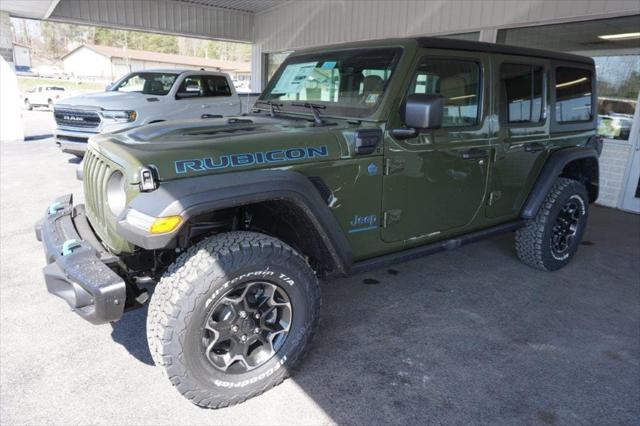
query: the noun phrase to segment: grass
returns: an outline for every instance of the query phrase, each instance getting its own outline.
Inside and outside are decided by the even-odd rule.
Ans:
[[[18,76],[18,85],[20,92],[25,92],[30,90],[39,85],[47,85],[63,87],[67,90],[79,92],[97,92],[104,91],[107,83],[103,82],[89,81],[81,81],[57,79],[51,79],[32,77]]]

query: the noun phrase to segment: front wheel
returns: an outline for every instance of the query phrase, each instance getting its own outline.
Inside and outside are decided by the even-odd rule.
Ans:
[[[560,269],[566,265],[576,253],[586,226],[588,215],[588,194],[583,184],[575,180],[564,178],[558,178],[544,201],[535,218],[529,221],[526,226],[518,230],[516,234],[516,249],[519,257],[524,263],[537,269],[549,271]]]
[[[33,108],[33,106],[29,100],[30,99],[25,99],[24,102],[24,106],[26,110],[31,111]]]
[[[156,288],[150,303],[147,325],[148,342],[155,364],[160,366],[180,393],[197,405],[213,408],[230,406],[260,394],[282,382],[307,350],[318,321],[320,294],[316,276],[305,260],[293,249],[279,240],[262,234],[250,232],[230,232],[205,239],[182,254],[167,271]]]

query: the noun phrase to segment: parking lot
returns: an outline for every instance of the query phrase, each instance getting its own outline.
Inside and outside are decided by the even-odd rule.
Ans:
[[[196,408],[175,392],[152,363],[145,338],[145,309],[132,312],[113,325],[92,326],[73,314],[63,302],[47,293],[40,273],[45,260],[32,228],[53,198],[72,191],[77,202],[82,202],[81,183],[75,179],[76,160],[57,151],[51,138],[1,144],[1,183],[1,419],[4,424],[305,424],[353,423],[358,424],[472,423],[497,424],[637,424],[640,413],[640,216],[593,205],[589,225],[576,259],[565,270],[546,274],[521,265],[515,255],[511,234],[418,260],[328,283],[324,286],[322,323],[312,351],[291,380],[261,396],[236,407],[215,411]],[[28,135],[44,134],[51,116],[42,111],[26,114]]]

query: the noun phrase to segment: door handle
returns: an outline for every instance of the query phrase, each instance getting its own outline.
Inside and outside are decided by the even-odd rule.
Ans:
[[[463,160],[472,160],[483,159],[488,157],[488,153],[486,150],[475,148],[473,148],[467,151],[462,151],[460,154]]]
[[[532,142],[530,143],[526,143],[524,146],[524,151],[526,152],[533,153],[543,151],[546,149],[545,145],[541,143],[537,142]]]

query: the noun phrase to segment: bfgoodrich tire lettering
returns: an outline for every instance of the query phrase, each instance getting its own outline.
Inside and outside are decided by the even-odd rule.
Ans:
[[[535,218],[529,221],[526,226],[518,230],[516,234],[516,248],[518,256],[522,262],[537,269],[550,271],[559,269],[568,264],[577,251],[586,226],[588,215],[588,195],[583,183],[567,178],[558,178],[537,214]]]
[[[183,253],[167,271],[157,286],[150,303],[147,325],[148,342],[154,362],[161,367],[177,390],[194,403],[203,407],[218,408],[236,404],[258,395],[282,382],[307,350],[317,324],[320,304],[319,286],[315,275],[304,259],[293,249],[277,239],[253,232],[232,232],[214,236],[199,243]],[[213,307],[237,288],[241,289],[253,283],[267,283],[284,291],[292,311],[287,335],[275,354],[247,371],[224,372],[207,358],[206,323]],[[254,327],[257,323],[247,326],[247,334]],[[240,321],[238,335],[244,332]]]

